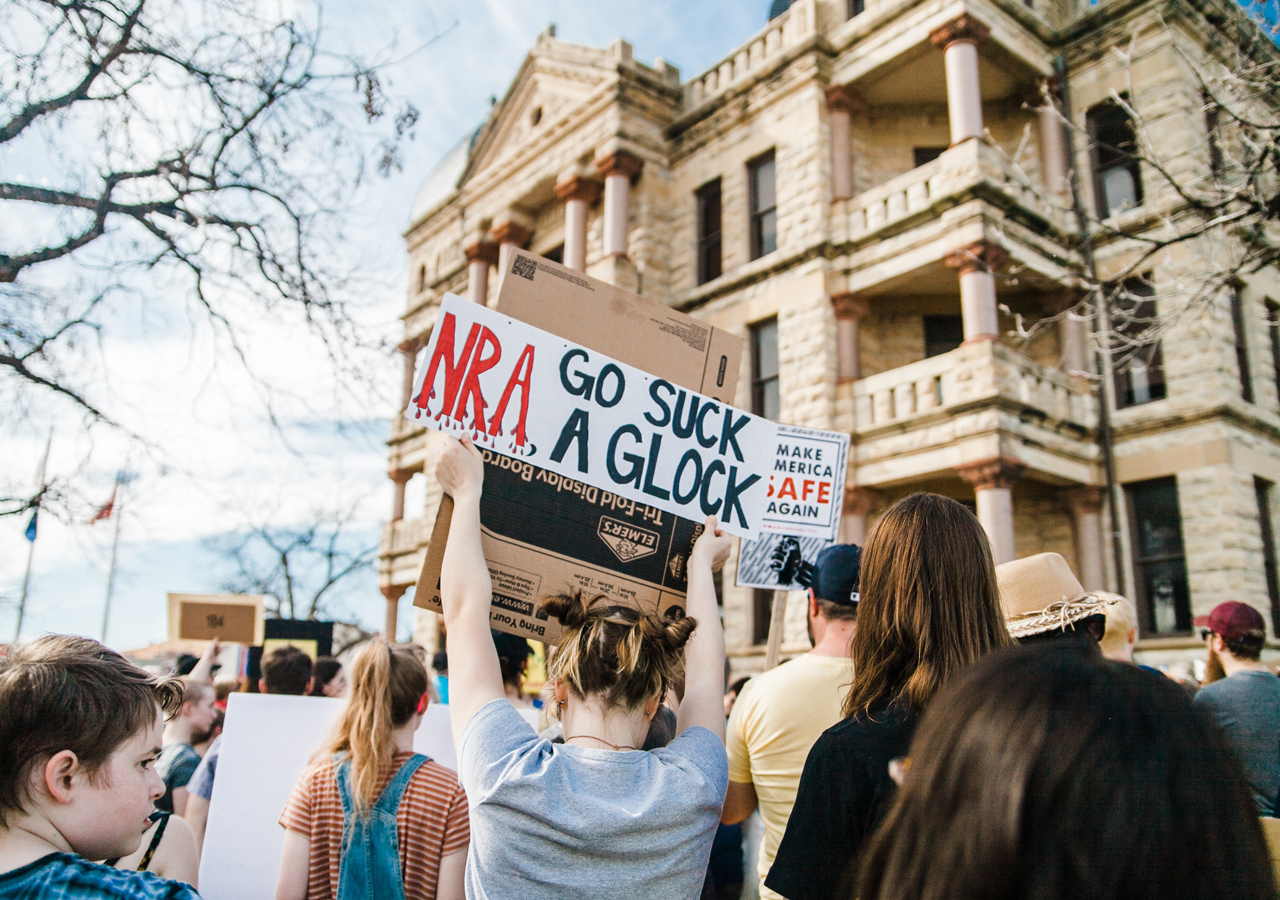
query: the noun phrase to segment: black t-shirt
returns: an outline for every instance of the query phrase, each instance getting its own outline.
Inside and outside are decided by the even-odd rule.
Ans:
[[[167,812],[173,812],[173,791],[178,788],[185,788],[200,762],[200,757],[189,744],[182,743],[172,743],[165,746],[156,761],[155,769],[165,783],[165,794],[155,802],[156,809]]]
[[[852,896],[853,866],[863,843],[888,807],[896,787],[888,772],[889,761],[907,754],[918,716],[908,709],[886,705],[840,722],[823,733],[809,752],[785,834],[764,884],[789,900],[833,900],[842,889],[845,896]]]

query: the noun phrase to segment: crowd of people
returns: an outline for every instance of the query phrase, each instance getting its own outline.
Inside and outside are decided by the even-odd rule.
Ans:
[[[934,494],[912,494],[882,513],[863,547],[835,544],[816,560],[807,606],[811,651],[730,686],[713,573],[729,556],[732,541],[708,517],[688,556],[684,615],[660,616],[575,591],[542,599],[542,611],[562,629],[547,659],[546,725],[540,733],[518,709],[529,644],[489,631],[492,587],[481,544],[482,461],[473,445],[446,438],[435,476],[455,501],[440,581],[449,652],[428,662],[416,648],[369,640],[345,666],[284,647],[262,659],[261,692],[346,696],[332,733],[298,780],[279,819],[284,836],[277,900],[547,897],[737,898],[742,890],[742,822],[757,814],[764,833],[749,867],[762,898],[879,900],[1277,897],[1264,823],[1280,813],[1280,679],[1264,665],[1265,621],[1250,605],[1227,600],[1198,622],[1207,648],[1205,684],[1191,686],[1133,662],[1136,612],[1125,597],[1084,590],[1063,557],[1047,552],[996,567],[985,532],[965,505]],[[226,699],[204,657],[179,678],[155,678],[88,638],[48,635],[11,650],[0,663],[0,898],[195,898],[199,857],[221,745],[219,712]],[[436,697],[447,698],[458,771],[414,752],[414,735]]]

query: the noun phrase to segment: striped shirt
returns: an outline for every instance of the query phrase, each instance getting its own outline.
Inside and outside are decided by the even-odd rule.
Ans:
[[[467,797],[454,772],[430,760],[418,768],[406,788],[396,815],[400,863],[406,900],[435,900],[441,857],[467,848],[470,837]],[[307,900],[335,900],[338,889],[344,819],[334,763],[330,757],[311,765],[299,779],[278,823],[310,839],[310,855]],[[411,754],[406,752],[396,754],[393,764],[381,771],[376,788],[379,794]]]

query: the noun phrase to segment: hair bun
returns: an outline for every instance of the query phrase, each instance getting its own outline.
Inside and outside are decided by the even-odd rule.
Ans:
[[[580,590],[576,590],[570,593],[550,595],[543,598],[541,602],[541,609],[551,617],[558,621],[563,629],[576,629],[581,627],[585,624],[587,616],[587,605]]]
[[[681,650],[697,627],[696,619],[685,616],[678,618],[671,617],[670,610],[667,615],[661,617],[653,615],[643,616],[639,624],[645,638],[659,642],[665,651],[674,652]]]

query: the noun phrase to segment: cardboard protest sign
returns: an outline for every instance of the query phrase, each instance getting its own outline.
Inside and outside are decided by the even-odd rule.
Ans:
[[[211,640],[217,638],[227,643],[261,644],[264,636],[264,597],[252,595],[221,595],[168,593],[169,639]]]
[[[776,424],[480,306],[447,293],[416,377],[407,419],[457,436],[470,435],[478,446],[634,502],[693,520],[716,514],[727,532],[753,538],[759,530],[766,503],[766,474],[773,468]]]
[[[836,540],[841,516],[850,440],[849,434],[783,425],[778,425],[774,459],[767,491],[768,502],[760,524],[763,532],[825,538],[829,542]]]
[[[765,533],[753,541],[741,541],[735,583],[740,587],[787,591],[808,589],[814,564],[819,553],[834,542],[825,538]]]
[[[733,403],[744,342],[742,338],[663,305],[522,250],[513,251],[505,277],[495,305],[496,311],[582,346],[661,377],[724,403]]]
[[[494,588],[490,619],[493,628],[555,644],[561,627],[537,608],[542,596],[578,588],[590,595],[603,594],[621,604],[660,613],[674,606],[683,607],[686,588],[685,562],[703,525],[485,449],[485,484],[481,499],[482,544]],[[414,598],[414,605],[440,612],[439,574],[449,531],[452,501],[447,495],[441,502]]]
[[[230,694],[200,864],[200,895],[207,900],[274,900],[279,873],[284,831],[277,821],[297,780],[328,735],[346,701],[331,698],[236,693]],[[430,704],[414,737],[414,750],[449,768],[457,768],[447,705]],[[517,711],[536,729],[538,710],[521,709]]]

